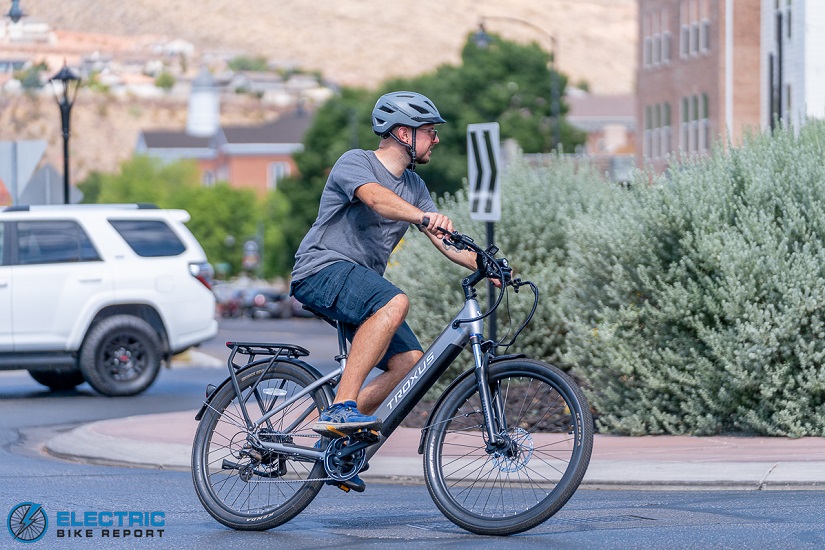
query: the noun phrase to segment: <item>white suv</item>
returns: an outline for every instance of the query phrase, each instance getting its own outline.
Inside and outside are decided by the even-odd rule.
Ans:
[[[208,284],[213,271],[199,243],[184,225],[191,217],[184,210],[162,210],[150,205],[69,205],[13,207],[0,211],[0,370],[27,369],[35,380],[53,389],[70,389],[86,380],[96,391],[109,396],[134,395],[147,389],[157,377],[161,364],[175,355],[216,335],[215,300]]]

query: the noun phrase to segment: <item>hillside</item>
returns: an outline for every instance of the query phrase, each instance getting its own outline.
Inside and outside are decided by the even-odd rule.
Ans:
[[[488,17],[487,29],[513,40],[535,41],[550,50],[548,33],[556,38],[558,65],[574,81],[587,80],[595,93],[626,93],[632,91],[636,49],[636,0],[420,0],[315,2],[304,0],[135,0],[60,0],[24,0],[22,4],[30,16],[45,19],[56,29],[129,35],[152,34],[183,38],[205,51],[221,49],[265,55],[271,59],[323,72],[324,77],[339,84],[373,86],[390,76],[418,75],[445,63],[456,64],[467,34],[476,30],[482,17]]]
[[[30,18],[47,21],[53,29],[137,37],[147,35],[181,38],[193,43],[200,53],[232,53],[265,56],[274,62],[319,71],[330,83],[371,88],[390,77],[424,74],[443,64],[457,64],[468,33],[475,32],[482,17],[486,17],[486,29],[512,40],[534,41],[549,50],[552,34],[557,44],[557,65],[573,82],[588,81],[593,92],[607,94],[632,92],[636,57],[636,0],[510,0],[506,3],[489,0],[424,0],[311,2],[304,0],[177,0],[96,0],[93,4],[86,0],[24,0],[21,5]],[[72,114],[72,181],[80,181],[92,170],[111,171],[131,155],[141,127],[183,127],[187,106],[179,101],[145,101],[114,99],[82,93]],[[26,97],[0,97],[0,139],[48,139],[47,160],[61,167],[62,148],[57,107],[48,95],[37,100]],[[240,99],[222,103],[222,123],[259,122],[274,115],[264,111],[260,104]]]

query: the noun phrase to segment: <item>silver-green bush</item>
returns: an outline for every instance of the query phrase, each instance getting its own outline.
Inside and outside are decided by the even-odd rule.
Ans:
[[[585,380],[602,429],[631,434],[707,434],[737,432],[790,436],[825,435],[825,210],[825,125],[812,122],[801,129],[797,138],[791,130],[749,137],[741,147],[715,150],[709,158],[683,162],[651,185],[640,181],[626,197],[572,221],[570,228],[570,278],[563,297],[569,316],[566,359]]]
[[[631,434],[688,434],[747,433],[790,436],[825,436],[825,123],[811,121],[797,133],[782,128],[773,135],[753,135],[739,148],[716,148],[709,157],[681,159],[663,176],[640,174],[628,191],[611,185],[593,169],[556,158],[540,169],[519,162],[504,175],[502,222],[496,224],[496,241],[522,277],[536,282],[543,294],[536,316],[513,350],[567,367],[584,385],[603,431]],[[459,280],[466,273],[437,255],[423,236],[409,235],[395,256],[387,275],[409,294],[412,304],[409,322],[425,345],[444,327],[462,302]],[[484,240],[484,224],[470,221],[465,194],[441,200],[440,208],[452,216],[460,230]],[[511,295],[510,308],[515,329],[533,302],[529,292]],[[500,309],[499,336],[505,334],[506,316]]]

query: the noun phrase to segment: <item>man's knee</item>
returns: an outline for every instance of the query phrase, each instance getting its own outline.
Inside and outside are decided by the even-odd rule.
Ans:
[[[398,326],[404,321],[409,310],[409,298],[404,294],[397,294],[378,311],[386,313]]]

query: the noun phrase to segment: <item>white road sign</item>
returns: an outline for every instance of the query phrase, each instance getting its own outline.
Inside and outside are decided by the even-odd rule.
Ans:
[[[471,219],[490,222],[499,221],[501,217],[499,174],[500,164],[500,150],[499,123],[482,123],[467,125],[468,165],[469,197]]]

